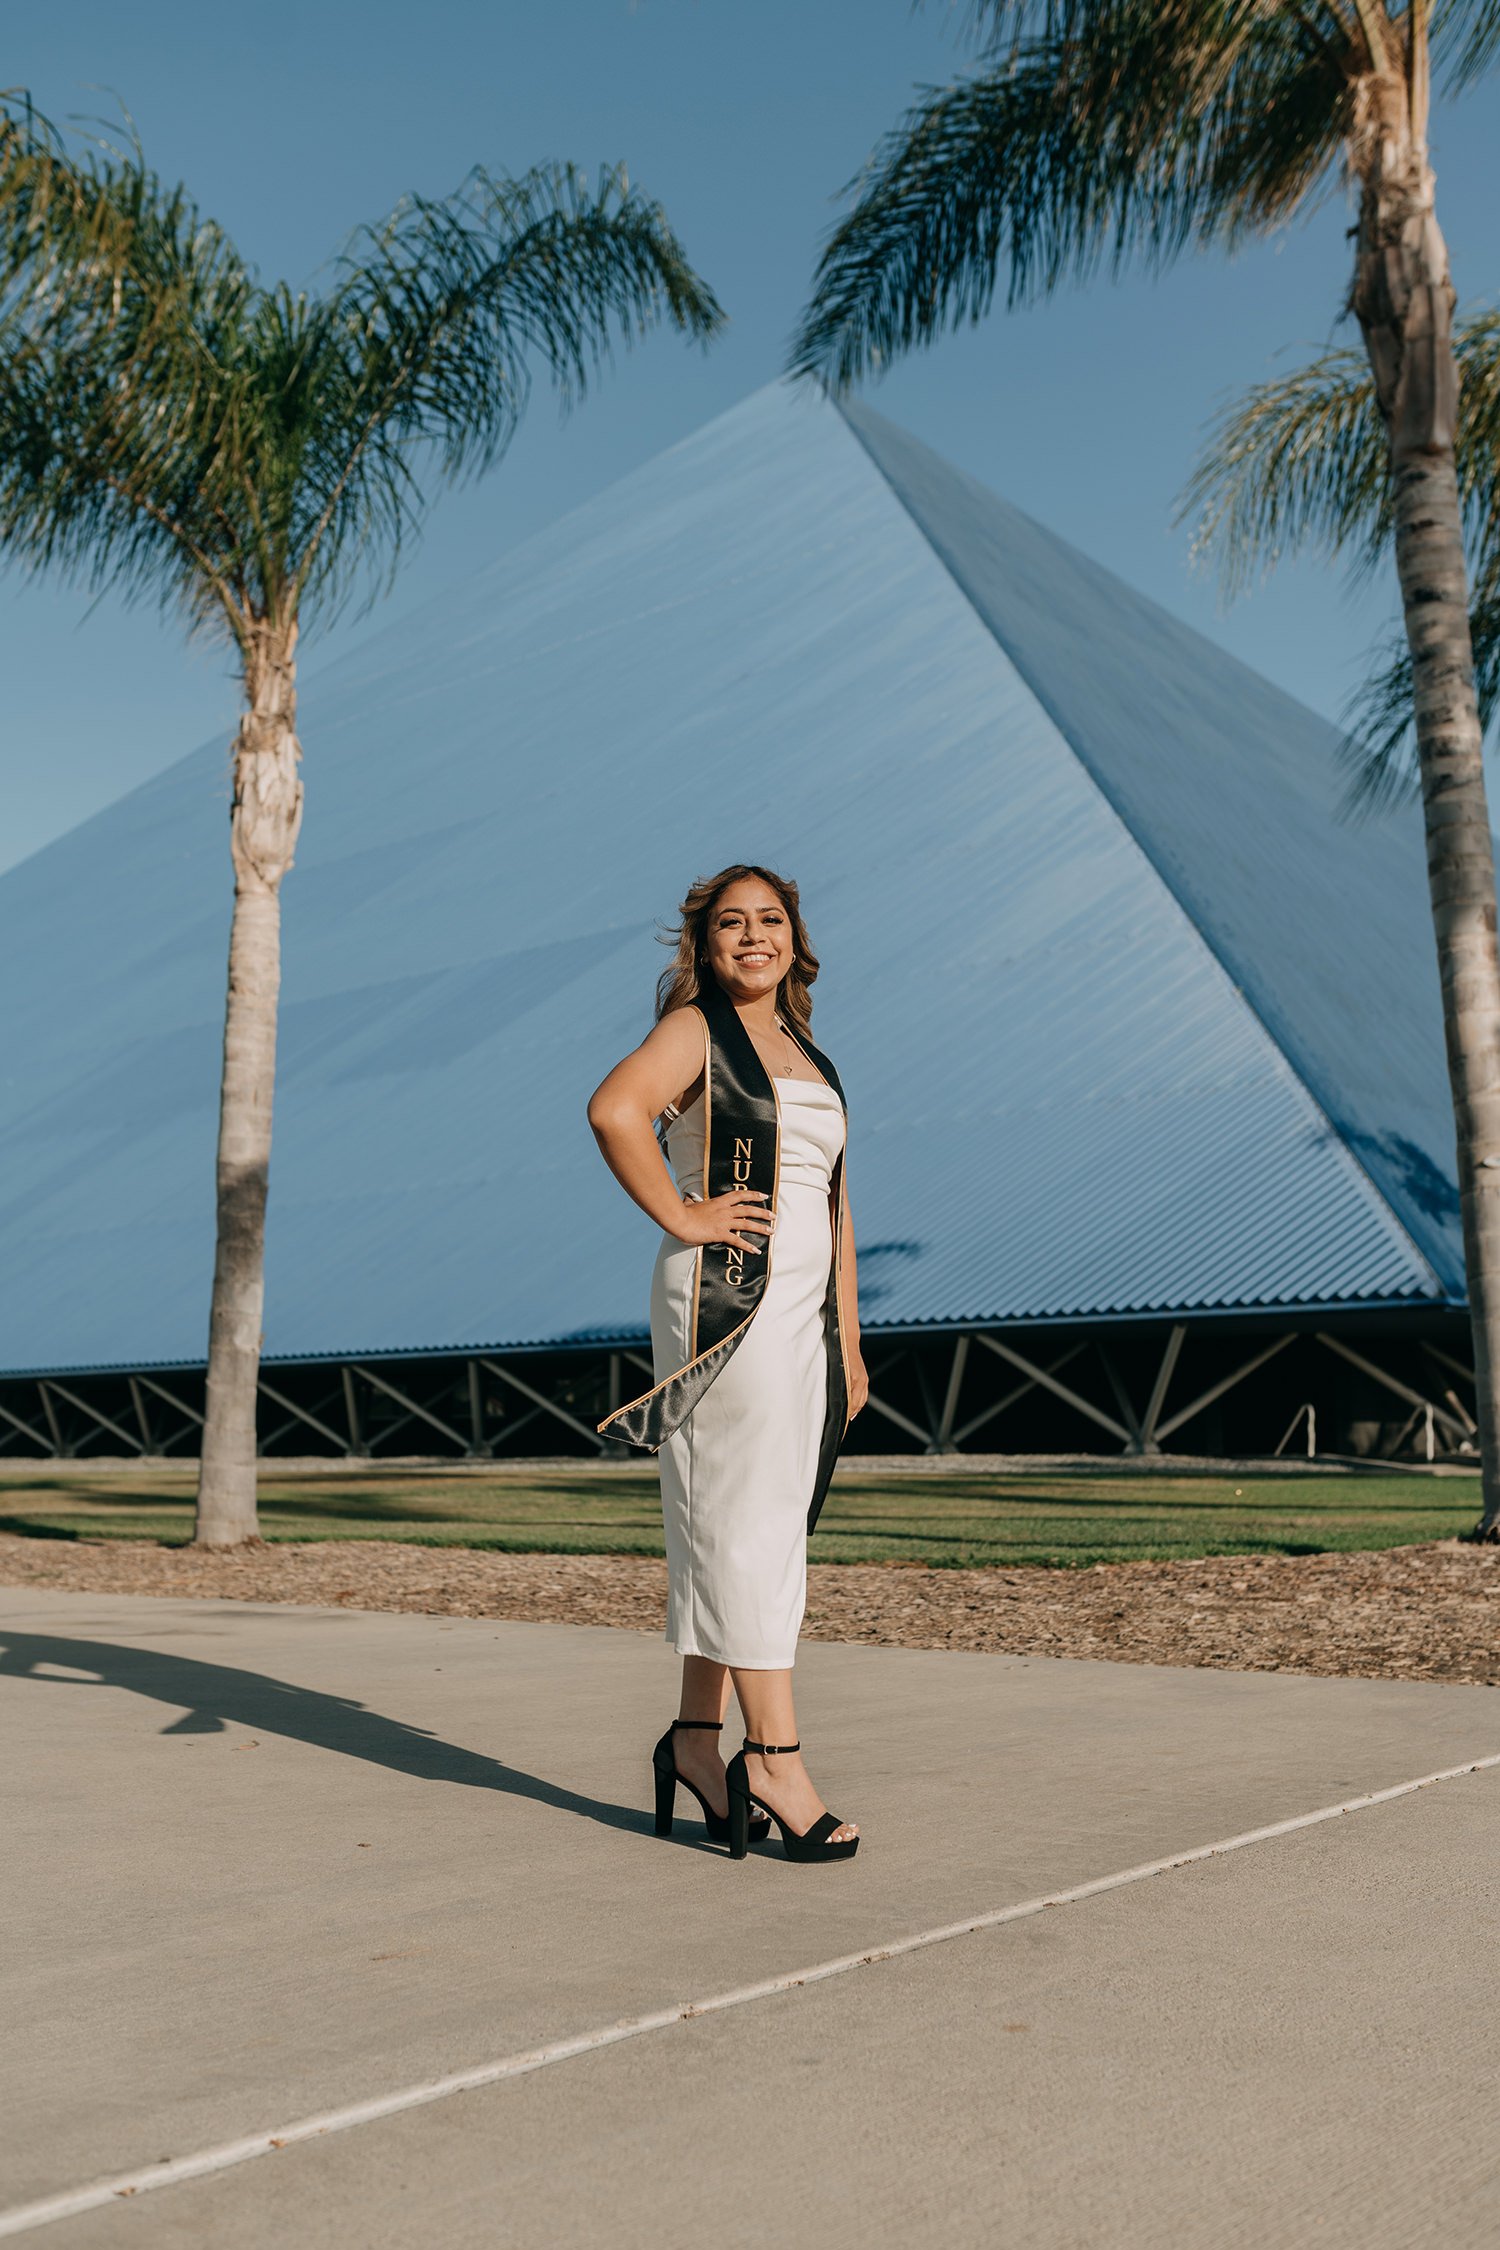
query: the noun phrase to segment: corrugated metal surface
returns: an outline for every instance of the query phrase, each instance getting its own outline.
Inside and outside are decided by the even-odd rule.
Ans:
[[[1322,720],[865,407],[852,406],[848,418],[880,469],[1347,1142],[1392,1200],[1451,1292],[1463,1294],[1462,1248],[1440,1006],[1420,820],[1414,809],[1360,828],[1339,816],[1346,781],[1331,755],[1336,735]]]
[[[267,1351],[278,1356],[530,1343],[640,1330],[654,1237],[599,1165],[582,1112],[591,1085],[648,1026],[659,920],[693,877],[737,857],[780,863],[799,878],[824,972],[816,1024],[852,1095],[851,1181],[870,1320],[894,1323],[1434,1299],[1446,1114],[1430,950],[1386,943],[1422,915],[1421,855],[1385,832],[1338,829],[1302,769],[1329,756],[1328,730],[995,501],[998,553],[1024,524],[1026,600],[1008,622],[975,609],[974,498],[945,504],[939,463],[918,493],[919,448],[884,465],[824,401],[772,387],[305,688],[308,821],[287,896],[282,1064],[272,1185]],[[0,880],[0,945],[14,967],[0,1010],[0,1366],[12,1370],[201,1358],[206,1323],[219,1007],[228,904],[223,747],[211,746]],[[1079,690],[1087,751],[1064,735],[1054,662],[1103,684]],[[1149,788],[1153,697],[1174,714],[1176,748]],[[1407,1180],[1377,1153],[1398,1141],[1422,1156]],[[1314,972],[1288,980],[1284,954],[1327,963],[1330,1000]],[[1197,708],[1212,755],[1190,756]],[[1128,680],[1130,725],[1110,706]]]

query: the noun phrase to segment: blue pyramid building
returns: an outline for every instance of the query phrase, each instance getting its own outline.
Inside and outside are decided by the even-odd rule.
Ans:
[[[649,1028],[660,928],[693,878],[744,858],[794,875],[822,963],[814,1033],[840,1065],[851,1102],[850,1176],[867,1329],[890,1341],[986,1335],[994,1373],[1035,1368],[1031,1330],[1077,1340],[1179,1333],[1285,1336],[1462,1333],[1463,1276],[1437,981],[1416,820],[1345,823],[1332,728],[872,412],[773,385],[304,686],[307,820],[285,896],[285,970],[268,1252],[267,1377],[304,1407],[298,1442],[320,1443],[290,1370],[432,1362],[423,1440],[484,1439],[473,1368],[568,1444],[594,1419],[589,1371],[640,1347],[654,1233],[603,1171],[583,1117],[591,1086]],[[1,878],[0,1363],[14,1423],[56,1435],[59,1391],[100,1411],[91,1382],[151,1371],[189,1416],[206,1343],[216,1095],[229,903],[225,744],[212,743]],[[948,1359],[909,1366],[883,1434],[931,1440]],[[118,1388],[92,1443],[158,1442]],[[1098,1388],[1093,1431],[1141,1422]],[[1073,1377],[1030,1393],[1072,1414]]]

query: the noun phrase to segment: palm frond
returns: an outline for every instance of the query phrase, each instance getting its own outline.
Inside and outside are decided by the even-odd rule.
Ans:
[[[705,344],[723,328],[724,312],[686,258],[660,206],[630,187],[621,169],[605,170],[592,187],[574,167],[548,165],[513,179],[475,170],[455,195],[441,201],[409,197],[384,224],[356,235],[341,259],[339,286],[321,312],[320,395],[332,401],[329,447],[318,446],[305,548],[308,583],[323,586],[348,553],[368,547],[377,488],[388,500],[412,452],[431,449],[446,480],[488,470],[510,442],[528,400],[535,366],[546,372],[565,407],[580,400],[618,342],[627,348],[660,323]]]
[[[1199,567],[1214,566],[1226,597],[1231,599],[1284,558],[1312,548],[1334,555],[1353,550],[1357,568],[1365,571],[1382,555],[1391,533],[1387,440],[1365,355],[1339,348],[1283,377],[1255,387],[1228,405],[1212,424],[1173,520],[1197,516],[1192,553]]]
[[[1460,374],[1460,404],[1455,453],[1471,576],[1470,627],[1480,725],[1487,733],[1500,715],[1500,311],[1489,310],[1460,321],[1454,336]],[[1346,737],[1342,752],[1350,777],[1349,803],[1357,810],[1374,809],[1417,792],[1419,786],[1411,661],[1404,638],[1392,638],[1370,680],[1352,697],[1344,716]]]
[[[1456,438],[1460,483],[1467,523],[1480,555],[1500,550],[1500,309],[1491,308],[1456,323],[1455,348],[1461,384]]]
[[[1384,644],[1377,667],[1350,699],[1344,713],[1344,736],[1338,752],[1348,778],[1346,809],[1354,814],[1375,813],[1420,795],[1420,776],[1414,720],[1412,660],[1404,637],[1395,634]],[[1481,726],[1487,733],[1500,713],[1500,572],[1493,569],[1476,581],[1471,597],[1470,620],[1476,694]]]
[[[9,556],[35,568],[54,566],[95,589],[117,583],[128,596],[181,604],[194,624],[231,623],[235,591],[231,552],[213,494],[214,424],[222,345],[237,329],[255,285],[221,231],[204,221],[181,190],[168,190],[134,156],[94,155],[75,163],[53,151],[60,179],[41,223],[0,232],[0,540]]]
[[[1487,73],[1500,55],[1500,0],[1441,0],[1433,14],[1433,41],[1435,58],[1443,71],[1445,90],[1453,95]]]
[[[843,387],[950,327],[983,318],[1001,285],[1012,307],[1135,257],[1158,269],[1193,244],[1228,241],[1285,222],[1327,184],[1351,116],[1347,30],[1335,5],[1284,6],[1269,0],[1042,0],[991,14],[1011,35],[988,69],[924,95],[847,190],[855,205],[825,245],[790,363]]]
[[[1213,423],[1176,513],[1179,522],[1196,513],[1195,559],[1214,568],[1230,597],[1286,556],[1308,551],[1351,558],[1362,573],[1386,556],[1392,541],[1388,444],[1364,353],[1338,349],[1273,382],[1256,387],[1231,404]],[[1489,309],[1463,317],[1454,330],[1461,389],[1455,455],[1471,571],[1471,627],[1481,724],[1488,729],[1500,705],[1500,311]],[[1417,773],[1410,658],[1403,637],[1389,641],[1345,712],[1344,759],[1349,772],[1351,807],[1376,809],[1416,791]]]
[[[1227,406],[1211,425],[1175,514],[1178,523],[1197,513],[1194,559],[1215,569],[1230,598],[1284,557],[1311,550],[1333,557],[1352,556],[1357,569],[1366,570],[1385,555],[1392,535],[1386,434],[1381,423],[1367,360],[1360,350],[1331,350],[1285,377],[1254,387]],[[1500,311],[1488,309],[1464,316],[1455,324],[1454,345],[1461,383],[1455,458],[1466,530],[1477,579],[1500,548]]]
[[[1374,815],[1415,798],[1420,790],[1413,715],[1413,675],[1410,651],[1403,637],[1393,634],[1381,644],[1369,677],[1349,699],[1343,715],[1344,733],[1337,754],[1346,774],[1345,813],[1350,816]]]
[[[192,624],[245,638],[258,619],[282,623],[386,582],[425,507],[424,465],[447,482],[488,468],[513,434],[539,363],[566,399],[578,397],[612,350],[663,322],[705,342],[723,323],[721,308],[689,265],[661,210],[611,171],[593,189],[568,168],[545,167],[514,181],[476,172],[446,201],[406,200],[384,225],[353,237],[323,295],[265,287],[181,191],[165,189],[134,150],[98,150],[72,162],[71,215],[44,230],[24,220],[22,198],[0,199],[0,537],[13,559],[179,606]],[[94,250],[78,256],[84,226]]]

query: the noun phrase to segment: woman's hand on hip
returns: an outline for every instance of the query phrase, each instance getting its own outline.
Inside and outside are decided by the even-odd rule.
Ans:
[[[738,1190],[701,1201],[684,1201],[680,1218],[673,1223],[672,1232],[682,1241],[696,1245],[723,1244],[758,1253],[765,1251],[767,1238],[774,1230],[775,1218],[762,1191]]]

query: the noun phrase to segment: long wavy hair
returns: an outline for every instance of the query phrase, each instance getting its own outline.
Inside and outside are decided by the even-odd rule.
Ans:
[[[819,961],[811,949],[801,914],[797,884],[761,865],[735,864],[693,884],[680,907],[680,924],[662,934],[659,942],[676,947],[674,957],[657,982],[656,1019],[693,1002],[713,974],[706,955],[710,918],[721,896],[732,884],[749,879],[759,880],[776,894],[786,913],[793,943],[793,961],[778,987],[777,1008],[798,1032],[809,1036],[812,1010],[811,988],[819,972]]]

